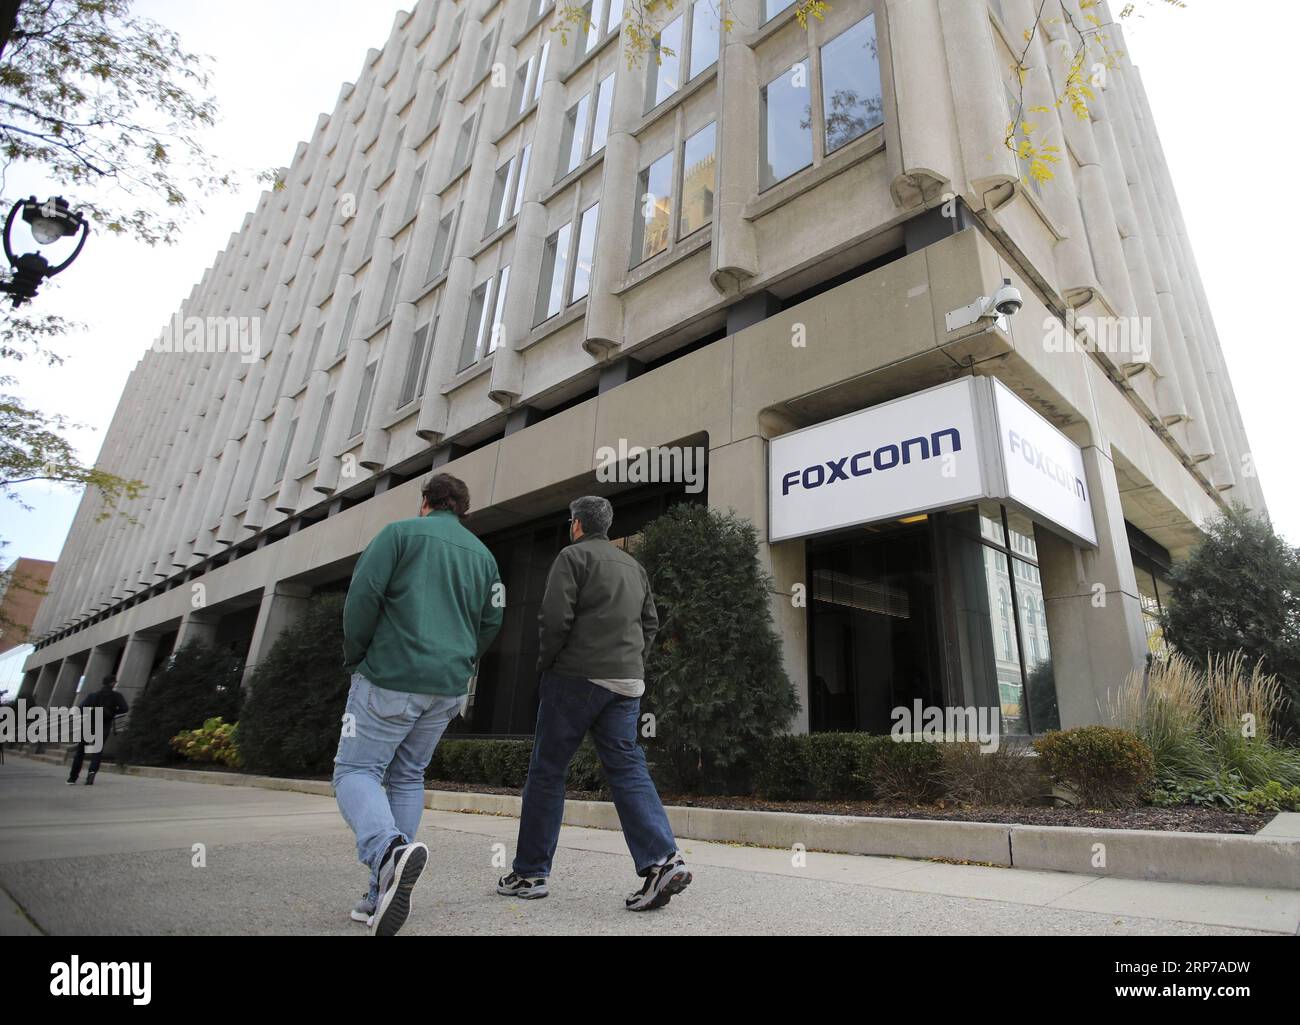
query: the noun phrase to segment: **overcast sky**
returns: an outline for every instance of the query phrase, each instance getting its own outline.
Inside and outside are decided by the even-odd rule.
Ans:
[[[1270,0],[1234,0],[1228,17],[1221,2],[1188,0],[1188,5],[1125,28],[1131,54],[1142,73],[1215,318],[1272,517],[1289,542],[1300,545],[1300,478],[1291,449],[1300,368],[1296,326],[1285,309],[1298,290],[1293,276],[1298,264],[1289,201],[1266,197],[1273,182],[1287,183],[1297,153],[1289,75],[1300,30],[1300,4]],[[368,47],[384,44],[401,2],[343,0],[142,0],[137,9],[180,32],[187,48],[215,57],[214,91],[223,118],[206,145],[249,183],[239,194],[208,198],[176,247],[154,250],[129,241],[93,236],[79,262],[37,300],[42,307],[86,323],[88,330],[58,343],[69,362],[61,368],[0,366],[18,377],[17,393],[29,404],[89,426],[73,434],[85,461],[94,461],[129,372],[252,207],[261,189],[251,181],[255,171],[289,163],[298,142],[309,139],[319,113],[333,110],[341,82],[356,80]],[[22,495],[33,511],[0,503],[0,537],[9,543],[2,556],[57,559],[80,496],[67,490],[32,485]],[[11,175],[11,193],[49,191],[39,180]]]

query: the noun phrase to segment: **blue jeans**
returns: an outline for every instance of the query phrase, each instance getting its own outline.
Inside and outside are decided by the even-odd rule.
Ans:
[[[460,697],[408,693],[378,688],[360,674],[354,674],[347,702],[344,728],[336,755],[332,786],[342,815],[355,834],[359,861],[371,869],[369,897],[376,898],[379,866],[393,839],[415,840],[425,803],[424,775],[443,732],[460,709]]]
[[[583,678],[566,677],[549,671],[542,673],[534,744],[524,791],[514,871],[524,877],[549,877],[563,817],[567,768],[587,732],[591,732],[638,875],[643,875],[677,851],[676,841],[637,740],[640,699],[622,697]]]

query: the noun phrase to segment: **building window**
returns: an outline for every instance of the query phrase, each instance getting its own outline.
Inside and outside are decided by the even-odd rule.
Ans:
[[[330,391],[324,399],[312,447],[308,459],[309,463],[317,461],[321,453],[324,438],[332,410],[335,395],[334,391]]]
[[[468,4],[458,10],[451,31],[451,37],[449,42],[448,53],[455,50],[459,44],[462,34],[464,21]]]
[[[360,298],[360,291],[356,290],[353,294],[348,307],[340,336],[337,355],[342,355],[350,341],[357,316]]]
[[[599,211],[599,204],[594,204],[583,213],[580,221],[574,265],[574,278],[570,302],[576,302],[589,295],[596,240],[596,234]]]
[[[567,223],[545,241],[535,316],[535,323],[539,324],[560,312],[564,307],[564,291],[566,279],[572,224]]]
[[[688,81],[694,79],[716,63],[719,55],[721,27],[717,10],[712,0],[698,0],[692,5],[691,16],[691,31],[688,45],[689,57],[689,70]]]
[[[486,75],[490,68],[496,40],[497,27],[495,26],[486,31],[480,43],[471,79],[471,83],[476,83]]]
[[[788,8],[796,1],[794,0],[763,0],[764,23],[769,21]]]
[[[325,331],[326,324],[322,321],[316,328],[308,358],[304,375],[304,381],[308,379],[315,369],[317,359]]]
[[[475,288],[471,296],[470,305],[463,342],[459,370],[465,370],[496,349],[503,322],[505,295],[510,269],[507,265],[496,276],[494,292],[492,278],[487,279]]]
[[[559,164],[556,177],[557,181],[575,169],[592,155],[603,149],[607,140],[612,101],[614,75],[610,74],[599,82],[593,95],[584,95],[567,112],[562,129]],[[594,107],[595,117],[590,117]]]
[[[956,648],[965,653],[961,670],[963,692],[953,697],[959,704],[1000,708],[1003,734],[1036,734],[1060,727],[1049,637],[1041,610],[1044,604],[1033,524],[1027,517],[992,503],[944,514],[941,518],[947,563],[950,567],[949,596],[957,631]]]
[[[518,158],[513,156],[507,162],[497,169],[489,205],[488,217],[485,234],[490,234],[502,226],[514,215],[516,194],[518,187],[516,171]]]
[[[510,113],[512,117],[520,116],[533,103],[539,98],[543,83],[550,43],[549,39],[543,42],[537,53],[529,57],[527,61],[517,69],[510,102]]]
[[[524,145],[519,158],[519,169],[517,177],[517,186],[515,189],[509,217],[516,217],[521,210],[529,166],[531,151],[531,143]]]
[[[534,324],[540,325],[588,295],[590,290],[600,204],[593,204],[580,214],[576,236],[573,230],[573,222],[566,223],[547,238],[544,246],[542,264],[535,307]]]
[[[455,220],[457,211],[453,210],[440,219],[432,248],[430,263],[428,271],[428,280],[432,280],[445,270],[454,231]]]
[[[638,180],[637,194],[639,206],[634,222],[633,255],[633,266],[668,249],[670,226],[670,212],[672,204],[672,172],[673,154],[668,152],[641,171]]]
[[[592,135],[587,154],[592,155],[602,150],[606,145],[612,108],[612,98],[615,77],[612,73],[601,80],[597,88]]]
[[[363,256],[362,263],[368,261],[373,254],[375,244],[383,221],[385,209],[384,205],[380,205],[375,212]]]
[[[760,93],[760,131],[761,189],[767,189],[812,164],[813,160],[812,124],[809,116],[811,95],[808,60],[797,63],[763,87]]]
[[[422,195],[422,189],[427,165],[421,165],[416,171],[408,195],[408,201],[403,217],[403,224],[407,223],[417,215]]]
[[[588,129],[588,120],[590,97],[584,95],[576,104],[567,111],[562,129],[560,148],[560,163],[557,175],[557,180],[577,167],[583,158],[583,151]]]
[[[386,319],[391,316],[395,307],[398,295],[398,287],[405,257],[398,257],[391,265],[380,309],[380,320]]]
[[[453,176],[459,175],[467,167],[471,157],[477,117],[477,110],[468,116],[463,122],[458,135],[452,162]]]
[[[598,44],[610,33],[619,30],[623,17],[623,0],[591,0],[582,9],[583,20],[578,25],[582,46],[577,56],[578,61],[597,48]],[[585,33],[581,32],[585,25]]]
[[[426,129],[425,136],[431,135],[438,126],[446,91],[446,83],[444,82],[438,87],[431,106],[428,123]]]
[[[874,13],[866,17],[825,45],[821,53],[821,68],[825,141],[824,152],[829,154],[883,123],[883,107]]]
[[[412,339],[408,360],[399,397],[399,408],[423,396],[425,379],[427,374],[433,339],[436,333],[437,317],[432,322],[423,326],[416,331]]]
[[[716,166],[716,123],[711,123],[685,141],[683,162],[679,237],[684,238],[712,222],[715,188]]]
[[[277,471],[275,482],[277,484],[283,481],[298,426],[298,418],[294,417],[290,423],[284,446]]]
[[[646,109],[653,109],[677,91],[681,84],[680,77],[684,17],[678,16],[666,25],[654,40],[651,53],[647,56],[648,80]]]
[[[367,420],[379,361],[372,361],[365,368],[352,423],[349,432],[349,438],[353,438],[360,434],[364,428]]]

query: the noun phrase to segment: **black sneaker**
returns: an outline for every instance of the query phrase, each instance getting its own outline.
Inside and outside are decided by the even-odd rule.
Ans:
[[[546,877],[523,877],[513,872],[499,879],[496,892],[501,895],[517,897],[524,899],[538,899],[545,898],[549,893]]]
[[[77,778],[70,778],[65,781],[65,784],[71,786],[77,783]]]
[[[85,783],[86,786],[90,786],[94,785],[95,773],[91,772],[87,777]]]
[[[666,863],[654,867],[646,877],[642,888],[626,897],[625,906],[627,910],[639,912],[658,909],[667,905],[673,896],[682,892],[692,881],[693,877],[679,852],[670,857]]]
[[[428,848],[422,842],[404,843],[399,837],[391,845],[379,872],[379,902],[371,921],[371,936],[394,936],[402,927],[410,913],[411,891],[427,864]]]

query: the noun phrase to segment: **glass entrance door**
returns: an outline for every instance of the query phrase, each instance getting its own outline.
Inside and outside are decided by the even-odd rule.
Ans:
[[[926,706],[943,706],[942,642],[929,523],[888,532],[809,544],[810,727],[813,732],[846,731],[888,733],[893,723],[892,709],[921,700]]]

